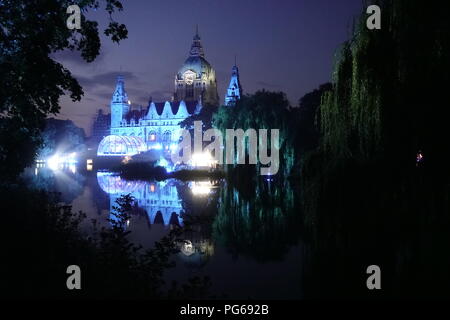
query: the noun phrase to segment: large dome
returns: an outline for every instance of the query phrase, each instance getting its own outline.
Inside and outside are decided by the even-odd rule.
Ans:
[[[174,100],[177,101],[186,101],[185,102],[201,100],[201,103],[217,105],[218,103],[217,85],[215,71],[206,59],[199,35],[198,36],[198,29],[197,32],[193,39],[193,41],[189,55],[175,77],[175,87]]]
[[[186,71],[190,70],[196,73],[198,79],[202,74],[206,74],[207,76],[211,73],[212,69],[212,68],[208,61],[204,58],[200,56],[191,56],[186,59],[186,60],[183,65],[179,70],[178,74],[177,75],[179,80],[183,79],[183,76]]]

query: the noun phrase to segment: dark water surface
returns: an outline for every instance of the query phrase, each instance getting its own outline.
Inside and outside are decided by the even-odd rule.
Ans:
[[[61,193],[61,201],[72,205],[74,211],[83,211],[88,216],[82,226],[84,232],[89,233],[91,229],[91,220],[95,219],[102,226],[109,227],[108,219],[118,197],[123,194],[131,194],[135,199],[135,207],[128,226],[131,239],[145,248],[149,248],[175,225],[184,226],[188,220],[193,224],[191,230],[183,235],[186,241],[184,245],[180,245],[180,251],[175,257],[176,267],[167,271],[167,282],[174,280],[182,282],[193,276],[208,276],[212,282],[211,295],[235,298],[276,299],[302,299],[302,277],[305,248],[299,236],[299,215],[295,204],[292,190],[273,187],[271,181],[264,181],[259,185],[239,190],[223,181],[194,181],[184,182],[175,180],[159,181],[128,181],[110,172],[85,171],[73,166],[52,170],[44,166],[31,169],[25,174],[33,187]]]

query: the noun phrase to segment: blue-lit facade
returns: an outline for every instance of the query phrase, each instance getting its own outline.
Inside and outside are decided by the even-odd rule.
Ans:
[[[241,99],[242,92],[242,88],[240,82],[239,75],[239,71],[237,65],[235,64],[232,69],[232,73],[229,85],[227,89],[227,93],[224,100],[225,106],[234,106],[237,102],[237,101]]]
[[[218,105],[219,101],[215,71],[206,59],[198,32],[194,37],[189,56],[175,76],[175,87],[172,101],[156,102],[150,100],[146,108],[132,108],[125,87],[125,80],[121,75],[117,79],[116,85],[111,102],[111,122],[110,135],[106,137],[100,142],[97,152],[97,156],[131,156],[147,150],[155,149],[164,151],[168,156],[179,142],[182,128],[178,124],[191,115],[199,113],[204,105]]]

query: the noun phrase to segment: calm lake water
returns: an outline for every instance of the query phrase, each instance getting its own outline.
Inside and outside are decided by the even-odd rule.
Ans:
[[[136,243],[148,249],[175,225],[184,226],[187,221],[195,221],[191,230],[183,235],[187,243],[180,245],[180,251],[175,257],[176,267],[167,271],[166,279],[169,284],[173,280],[181,283],[194,276],[208,276],[212,282],[211,295],[235,298],[275,299],[302,299],[302,275],[306,250],[299,237],[299,215],[294,202],[294,192],[288,188],[274,188],[273,182],[264,180],[258,185],[238,189],[223,181],[192,181],[184,182],[175,180],[159,181],[128,181],[110,172],[98,171],[87,171],[73,166],[52,170],[41,164],[39,166],[28,170],[25,176],[33,187],[61,193],[61,201],[73,206],[74,211],[84,211],[88,217],[82,226],[84,232],[90,233],[92,218],[105,227],[109,227],[108,219],[118,197],[123,194],[131,194],[135,199],[135,207],[127,229],[131,231],[130,237]]]

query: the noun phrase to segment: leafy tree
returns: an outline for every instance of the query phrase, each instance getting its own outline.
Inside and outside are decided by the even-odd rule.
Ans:
[[[190,116],[181,122],[180,121],[180,126],[186,129],[191,130],[193,129],[195,120],[196,121],[202,121],[204,129],[205,130],[212,128],[212,121],[213,115],[217,112],[218,108],[217,106],[209,105],[205,105],[198,114],[194,114]]]
[[[382,30],[369,30],[366,26],[367,14],[362,14],[356,23],[352,39],[346,42],[338,52],[333,77],[332,90],[325,93],[320,107],[321,141],[319,148],[311,154],[302,169],[305,195],[305,200],[313,209],[314,214],[318,215],[316,204],[328,202],[319,198],[328,196],[328,192],[338,194],[330,189],[337,176],[346,177],[345,184],[351,189],[350,181],[352,177],[359,180],[363,173],[376,172],[393,186],[397,185],[403,192],[414,183],[406,178],[418,174],[417,153],[422,150],[425,161],[420,169],[436,182],[437,188],[445,188],[449,175],[447,160],[449,155],[448,127],[445,120],[447,97],[445,88],[450,70],[450,38],[444,36],[450,29],[450,23],[437,5],[422,7],[419,1],[404,1],[381,0],[376,2],[382,9]],[[353,192],[340,187],[339,192],[346,200]],[[385,181],[379,190],[387,190]],[[416,181],[418,185],[424,181]]]
[[[207,279],[193,278],[181,287],[176,283],[169,287],[165,286],[164,276],[167,269],[174,266],[172,255],[177,252],[181,229],[174,228],[151,248],[146,250],[130,241],[127,223],[133,213],[134,200],[129,194],[119,197],[111,213],[110,228],[100,227],[97,221],[93,221],[94,233],[89,236],[82,232],[81,224],[87,216],[81,212],[75,213],[70,206],[61,205],[59,197],[50,193],[32,191],[23,185],[7,186],[0,185],[1,194],[8,192],[8,196],[1,199],[0,206],[7,206],[8,212],[21,213],[11,215],[8,228],[5,232],[5,238],[15,240],[2,242],[3,259],[2,270],[9,275],[2,284],[2,295],[11,298],[56,298],[60,299],[81,298],[130,298],[151,299],[176,298],[182,299],[207,297],[209,284]],[[82,290],[67,290],[65,285],[67,279],[66,268],[73,264],[80,266],[82,273]],[[189,296],[190,293],[197,293],[197,296]]]
[[[323,148],[333,157],[351,158],[366,161],[377,158],[396,170],[410,169],[416,167],[416,155],[421,149],[427,159],[428,168],[440,174],[448,171],[447,161],[449,154],[448,127],[446,123],[446,108],[442,107],[447,101],[445,85],[448,81],[450,66],[450,41],[448,35],[450,24],[437,4],[424,8],[420,1],[400,1],[385,0],[376,2],[382,9],[382,30],[369,30],[366,26],[367,15],[363,14],[357,22],[353,38],[344,44],[338,55],[333,82],[333,92],[328,93],[321,108],[323,139]]]
[[[327,83],[320,86],[316,89],[304,95],[299,102],[298,112],[298,116],[291,117],[298,124],[292,123],[290,125],[299,127],[296,131],[294,139],[299,152],[301,153],[315,149],[319,145],[320,125],[320,114],[318,111],[325,93],[331,91],[332,87],[331,83]],[[293,114],[294,110],[292,110]]]
[[[70,120],[60,120],[51,118],[46,120],[46,125],[41,135],[42,139],[42,146],[38,152],[39,157],[44,158],[51,156],[57,151],[66,153],[73,152],[81,152],[85,151],[85,134],[84,129],[78,127]]]
[[[26,0],[5,0],[0,2],[0,73],[3,77],[0,89],[0,173],[6,178],[14,178],[26,166],[31,164],[41,141],[39,135],[44,126],[44,119],[50,114],[57,114],[60,108],[59,99],[65,93],[69,94],[73,101],[80,101],[83,92],[81,87],[70,71],[50,56],[56,52],[63,50],[78,51],[86,62],[91,62],[99,55],[100,45],[98,23],[86,18],[85,14],[92,10],[98,10],[102,5],[111,19],[104,33],[116,43],[127,37],[127,28],[112,18],[113,13],[123,9],[121,2],[116,0]],[[68,30],[66,23],[69,16],[66,12],[67,6],[77,4],[81,10],[81,29]]]
[[[292,128],[288,127],[290,111],[290,105],[284,93],[280,92],[271,92],[263,90],[251,95],[243,96],[234,107],[221,106],[218,111],[213,117],[213,126],[222,132],[225,138],[226,129],[243,129],[245,132],[248,128],[257,130],[262,129],[280,129],[279,141],[280,151],[280,168],[279,172],[284,176],[289,175],[294,163],[294,154],[292,146],[288,144],[289,138]],[[254,176],[259,175],[259,166],[256,167],[258,172]]]
[[[307,155],[301,170],[302,185],[301,192],[305,221],[315,239],[312,244],[310,272],[304,278],[312,279],[313,295],[326,293],[334,296],[369,297],[368,291],[357,281],[346,281],[376,260],[383,264],[383,277],[390,279],[388,287],[384,287],[384,297],[429,296],[449,296],[445,289],[450,282],[448,271],[450,259],[438,253],[449,251],[448,231],[450,227],[449,204],[449,172],[448,161],[450,154],[449,127],[446,107],[448,103],[447,85],[450,72],[450,22],[438,2],[431,2],[424,6],[420,0],[381,0],[370,3],[380,5],[382,14],[381,30],[370,30],[365,26],[368,15],[364,12],[356,22],[352,38],[338,51],[333,78],[332,90],[325,93],[319,110],[321,130],[319,147]],[[417,154],[421,150],[423,154],[423,162],[417,163]],[[333,264],[333,274],[323,270]],[[425,279],[422,274],[431,275]]]

